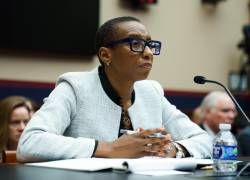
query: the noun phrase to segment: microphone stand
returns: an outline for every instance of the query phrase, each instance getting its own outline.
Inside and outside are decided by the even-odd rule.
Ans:
[[[224,88],[224,89],[230,97],[233,102],[239,110],[243,115],[248,122],[250,123],[250,121],[246,114],[245,113],[242,109],[241,107],[235,99],[233,95],[231,93],[228,88],[221,83],[216,81],[210,80],[208,80],[203,77],[204,78],[203,81],[202,85],[204,82],[208,82],[217,84]],[[245,164],[244,167],[236,174],[236,178],[237,177],[241,176],[244,171],[250,166],[250,162],[247,162],[246,166]]]
[[[223,87],[224,89],[228,94],[231,98],[234,103],[235,103],[237,107],[243,115],[248,122],[250,123],[250,121],[246,114],[245,113],[242,109],[241,107],[235,99],[234,97],[229,90],[229,89],[219,82],[210,80],[205,80],[208,82],[215,83]],[[245,164],[241,170],[236,174],[236,177],[240,177],[245,170],[250,166],[250,162],[247,162],[247,164]]]

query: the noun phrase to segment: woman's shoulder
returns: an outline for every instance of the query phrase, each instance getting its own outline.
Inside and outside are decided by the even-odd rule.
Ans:
[[[137,81],[135,84],[135,86],[146,86],[157,87],[161,87],[160,83],[158,81],[154,80],[140,80],[142,81]]]
[[[93,81],[94,78],[95,80],[97,76],[98,78],[98,73],[97,69],[95,69],[91,71],[79,72],[68,72],[61,75],[59,77],[57,81],[57,85],[58,84],[62,82],[66,82],[65,81],[71,84],[75,84],[82,83],[88,81]]]
[[[140,80],[142,81],[137,81],[135,84],[135,89],[141,90],[141,89],[145,91],[146,90],[150,91],[148,92],[156,91],[161,94],[163,94],[163,89],[159,82],[154,80]]]

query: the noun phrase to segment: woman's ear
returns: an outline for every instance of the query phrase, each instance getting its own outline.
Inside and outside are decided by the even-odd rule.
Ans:
[[[111,62],[111,53],[110,49],[105,47],[101,47],[99,50],[99,57],[102,62],[103,63],[107,65],[109,65]]]

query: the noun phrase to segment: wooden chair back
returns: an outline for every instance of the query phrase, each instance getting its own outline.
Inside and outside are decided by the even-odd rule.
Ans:
[[[5,163],[17,163],[16,155],[16,151],[4,150],[2,154],[2,162]]]

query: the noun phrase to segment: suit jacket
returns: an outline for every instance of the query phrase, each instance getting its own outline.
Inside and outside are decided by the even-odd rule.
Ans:
[[[243,130],[236,136],[238,144],[239,151],[239,155],[246,156],[250,156],[250,126],[247,127]]]
[[[118,134],[122,108],[111,100],[104,91],[99,78],[97,68],[90,72],[80,72],[66,73],[59,78],[56,88],[51,93],[48,98],[46,98],[42,107],[32,118],[25,129],[20,139],[17,151],[17,158],[22,161],[33,159],[38,160],[50,160],[76,158],[91,157],[93,153],[95,145],[95,140],[102,141],[113,141],[118,138]],[[190,121],[188,117],[170,104],[164,96],[163,88],[155,81],[147,80],[139,81],[134,84],[135,100],[133,104],[128,110],[129,115],[134,128],[142,128],[146,129],[160,127],[165,127],[167,131],[172,135],[173,140],[183,145],[192,156],[199,158],[211,157],[212,144],[211,139],[206,132]]]

